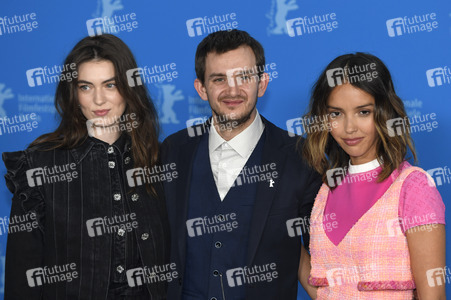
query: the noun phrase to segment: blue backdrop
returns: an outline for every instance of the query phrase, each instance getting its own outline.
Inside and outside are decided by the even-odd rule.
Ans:
[[[247,1],[233,0],[218,2],[199,0],[194,2],[180,1],[99,0],[95,1],[38,1],[24,0],[19,2],[7,1],[0,2],[0,133],[0,152],[22,150],[38,136],[55,129],[57,122],[53,101],[56,84],[55,70],[60,68],[65,57],[76,43],[85,36],[107,31],[102,25],[114,23],[108,30],[125,41],[135,54],[139,66],[147,71],[146,83],[158,108],[164,132],[160,139],[186,126],[187,119],[210,116],[208,104],[200,99],[194,88],[194,56],[197,45],[208,33],[222,29],[239,28],[247,31],[264,45],[271,80],[266,94],[258,102],[258,111],[277,125],[285,129],[287,120],[301,116],[306,110],[311,87],[321,71],[332,59],[341,54],[358,51],[369,52],[381,58],[390,68],[398,95],[403,99],[409,116],[416,116],[419,124],[416,132],[412,133],[419,156],[419,166],[427,170],[437,169],[435,175],[436,182],[446,206],[451,195],[451,174],[448,166],[451,147],[446,137],[451,129],[450,109],[451,91],[451,1],[393,1],[383,0],[375,2],[350,1],[272,0]],[[0,222],[0,296],[3,296],[6,237],[4,224]],[[11,196],[2,179],[0,186],[0,219],[9,216]],[[21,124],[16,131],[2,123],[5,117],[14,118]],[[309,299],[304,292],[299,291],[299,299]],[[451,297],[451,285],[447,283],[447,294]],[[0,174],[5,174],[5,167],[0,163]],[[450,236],[448,232],[447,248],[451,249]]]

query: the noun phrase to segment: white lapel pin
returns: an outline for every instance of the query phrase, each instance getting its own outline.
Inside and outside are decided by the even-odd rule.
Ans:
[[[274,187],[274,185],[275,181],[271,179],[270,179],[269,183],[269,187],[272,187],[270,188]]]

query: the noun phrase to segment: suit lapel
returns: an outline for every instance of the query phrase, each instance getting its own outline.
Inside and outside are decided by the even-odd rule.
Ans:
[[[285,165],[286,157],[287,156],[281,155],[281,148],[283,145],[277,137],[274,131],[275,125],[270,123],[262,117],[265,124],[265,140],[262,157],[261,165],[275,163],[278,176],[272,180],[274,180],[273,187],[269,181],[262,181],[258,182],[257,191],[249,233],[249,242],[248,246],[246,263],[249,267],[252,263],[258,247],[273,201],[280,185],[279,181]]]

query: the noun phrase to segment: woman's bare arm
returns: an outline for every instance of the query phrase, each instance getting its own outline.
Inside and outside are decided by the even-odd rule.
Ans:
[[[445,290],[446,278],[446,274],[440,278],[440,269],[445,272],[446,256],[445,250],[446,246],[445,226],[441,224],[428,224],[414,227],[406,231],[407,240],[409,249],[412,270],[419,299],[422,300],[427,300],[431,299],[436,300],[446,299]]]
[[[308,283],[308,279],[310,274],[311,267],[310,256],[306,249],[305,249],[303,245],[301,247],[301,257],[298,272],[298,277],[299,281],[308,294],[312,299],[316,299],[317,297],[317,287],[313,286]]]

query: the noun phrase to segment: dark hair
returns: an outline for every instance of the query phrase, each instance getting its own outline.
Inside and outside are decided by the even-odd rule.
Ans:
[[[321,126],[325,128],[330,128],[330,124],[326,127],[329,118],[319,118],[314,116],[328,116],[327,103],[329,97],[336,84],[349,84],[373,96],[375,100],[374,120],[379,139],[376,144],[377,158],[382,165],[382,171],[378,178],[378,182],[384,181],[403,162],[407,154],[407,149],[410,149],[416,162],[416,156],[408,122],[404,125],[408,128],[403,135],[396,135],[392,137],[388,134],[387,120],[398,118],[408,119],[402,101],[396,94],[389,70],[379,58],[370,54],[356,52],[358,53],[339,56],[334,59],[321,74],[313,87],[308,113],[303,119],[308,120],[313,120],[308,126],[306,140],[303,146],[303,154],[307,161],[323,176],[323,180],[327,185],[326,170],[336,168],[345,168],[349,161],[349,156],[338,144],[327,130],[315,130]],[[342,75],[342,82],[330,82],[330,73],[336,71],[332,69],[338,69]],[[356,65],[362,73],[371,72],[371,76],[365,79],[356,77],[355,68],[353,74],[351,71]]]
[[[265,61],[264,50],[261,44],[245,31],[234,29],[229,31],[218,31],[210,34],[201,41],[197,48],[195,56],[195,69],[197,77],[203,85],[205,78],[206,62],[206,58],[209,53],[213,53],[222,54],[229,51],[234,50],[242,46],[249,46],[252,50],[255,56],[259,79],[264,72]]]
[[[77,72],[80,65],[85,62],[106,60],[113,63],[115,71],[115,81],[119,92],[126,102],[126,107],[124,114],[135,114],[136,118],[132,121],[137,122],[130,133],[132,144],[132,153],[135,167],[152,167],[157,163],[159,146],[158,139],[160,130],[157,113],[145,85],[129,86],[126,75],[127,70],[138,68],[132,53],[126,44],[116,36],[107,34],[97,36],[87,37],[78,42],[66,58],[64,65],[76,64]],[[56,90],[55,101],[55,107],[61,119],[59,126],[55,131],[38,137],[30,146],[46,143],[48,150],[59,148],[74,148],[84,142],[88,136],[86,119],[78,105],[79,104],[77,90],[78,77],[71,81],[60,80]],[[71,72],[70,68],[64,71]]]

